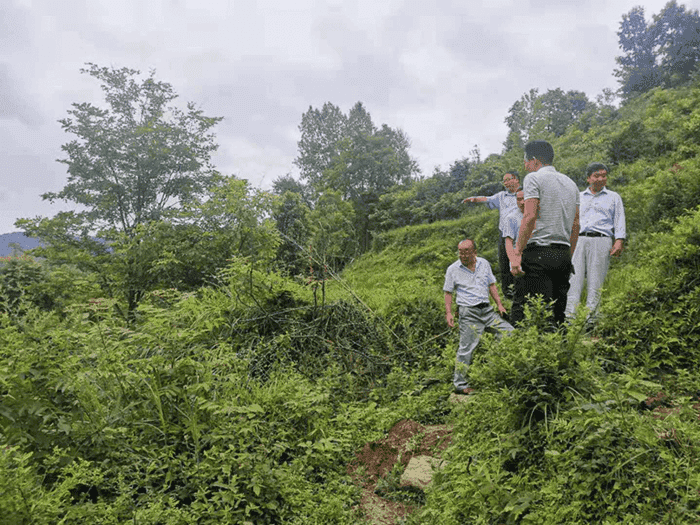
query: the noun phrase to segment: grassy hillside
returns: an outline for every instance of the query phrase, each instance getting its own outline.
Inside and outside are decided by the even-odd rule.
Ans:
[[[454,444],[447,454],[449,464],[434,481],[422,511],[413,518],[415,523],[618,523],[688,523],[700,517],[700,429],[698,425],[700,392],[700,331],[697,320],[700,313],[700,208],[668,210],[677,218],[642,228],[644,222],[630,222],[632,242],[624,256],[612,266],[601,308],[600,341],[591,343],[576,324],[567,337],[539,334],[536,329],[523,330],[498,343],[487,337],[471,370],[472,381],[480,393],[472,403],[454,411],[448,420],[455,422]],[[417,306],[410,319],[434,316],[444,325],[440,286],[445,267],[456,258],[452,247],[463,235],[465,225],[494,223],[487,211],[468,219],[391,232],[381,249],[361,259],[344,273],[344,280],[354,286],[366,302],[385,312],[404,289]],[[660,171],[623,189],[627,196],[668,176]],[[637,207],[654,208],[653,198],[629,202],[630,215],[644,215]],[[446,355],[453,356],[457,337],[455,332],[445,338]],[[494,251],[485,255],[495,263]]]
[[[453,221],[441,221],[430,224],[400,228],[381,234],[374,240],[373,249],[354,262],[342,273],[342,281],[368,304],[377,307],[380,311],[394,300],[437,300],[442,304],[441,292],[445,268],[457,259],[457,243],[466,236],[473,237],[478,246],[480,256],[486,257],[493,262],[496,258],[496,246],[492,240],[497,234],[498,211],[490,211],[484,205],[467,212],[461,219]]]
[[[692,87],[646,94],[620,109],[618,119],[583,131],[576,126],[554,141],[557,167],[580,182],[583,167],[593,159],[611,164],[610,187],[622,194],[628,212],[628,250],[613,264],[601,305],[600,341],[584,336],[580,318],[566,336],[537,331],[544,309],[535,304],[530,311],[530,326],[498,341],[484,336],[470,373],[479,393],[471,403],[448,404],[457,333],[446,328],[441,289],[445,268],[456,259],[456,242],[469,235],[495,267],[496,213],[481,206],[465,207],[462,218],[388,231],[375,238],[373,249],[349,265],[336,279],[322,283],[284,277],[243,257],[233,259],[210,284],[193,291],[155,290],[146,295],[128,321],[121,315],[117,298],[101,296],[97,277],[70,267],[53,267],[35,261],[9,260],[0,274],[0,516],[9,524],[137,523],[144,524],[299,523],[362,523],[358,490],[345,470],[356,451],[406,417],[424,424],[451,422],[455,429],[446,466],[427,491],[425,503],[407,522],[424,524],[501,523],[694,523],[700,520],[700,438],[697,407],[700,390],[700,207],[698,151],[700,147],[700,89]],[[515,162],[523,152],[508,152]]]
[[[608,185],[622,195],[627,211],[628,241],[626,253],[612,264],[601,306],[600,340],[593,345],[574,326],[568,337],[540,335],[536,330],[522,331],[499,343],[487,338],[470,373],[481,394],[473,402],[452,414],[458,434],[448,456],[449,464],[429,490],[426,506],[413,519],[417,523],[689,523],[700,518],[700,429],[697,424],[700,395],[700,279],[700,166],[695,155],[700,141],[696,128],[698,88],[669,92],[657,91],[633,102],[615,123],[583,133],[574,129],[555,143],[556,166],[576,178],[588,162],[600,159],[614,167]],[[456,258],[455,245],[467,234],[475,236],[482,254],[495,266],[496,217],[492,212],[475,210],[462,219],[391,231],[378,238],[374,250],[350,266],[342,276],[367,303],[384,312],[397,297],[438,305],[434,310],[421,307],[423,315],[443,316],[441,286],[445,268]],[[452,356],[457,337],[454,333],[445,340]]]

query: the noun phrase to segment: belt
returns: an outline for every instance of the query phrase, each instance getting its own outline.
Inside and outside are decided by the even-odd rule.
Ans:
[[[548,249],[559,249],[563,250],[566,249],[570,249],[569,245],[557,243],[551,243],[553,244],[545,245],[529,244],[526,246],[526,250],[530,250],[534,251]]]
[[[591,237],[610,237],[607,235],[602,233],[596,232],[583,232],[578,234],[580,235],[578,236]]]
[[[484,302],[474,305],[463,305],[464,307],[473,308],[484,308],[490,306],[490,303],[488,302]]]

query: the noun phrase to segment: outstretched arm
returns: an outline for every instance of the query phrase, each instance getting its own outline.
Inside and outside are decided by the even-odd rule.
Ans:
[[[472,197],[468,197],[463,200],[462,203],[468,203],[466,202],[475,203],[484,203],[489,199],[485,196],[474,196]]]

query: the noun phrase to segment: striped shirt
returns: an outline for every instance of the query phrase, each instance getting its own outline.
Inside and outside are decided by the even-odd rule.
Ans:
[[[580,194],[577,186],[569,177],[556,171],[553,166],[544,166],[537,171],[529,174],[524,178],[524,199],[539,199],[539,211],[535,227],[527,244],[547,245],[555,243],[569,245],[576,211],[580,203]]]

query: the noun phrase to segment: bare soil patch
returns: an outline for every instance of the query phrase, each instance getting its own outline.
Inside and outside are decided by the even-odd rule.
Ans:
[[[413,501],[423,492],[421,487],[402,487],[399,480],[400,475],[414,456],[428,456],[440,459],[442,452],[450,445],[452,430],[450,425],[425,426],[411,420],[402,420],[395,424],[384,439],[368,443],[358,452],[355,458],[348,466],[348,472],[356,483],[363,488],[360,506],[371,523],[381,525],[395,525],[421,505]]]

